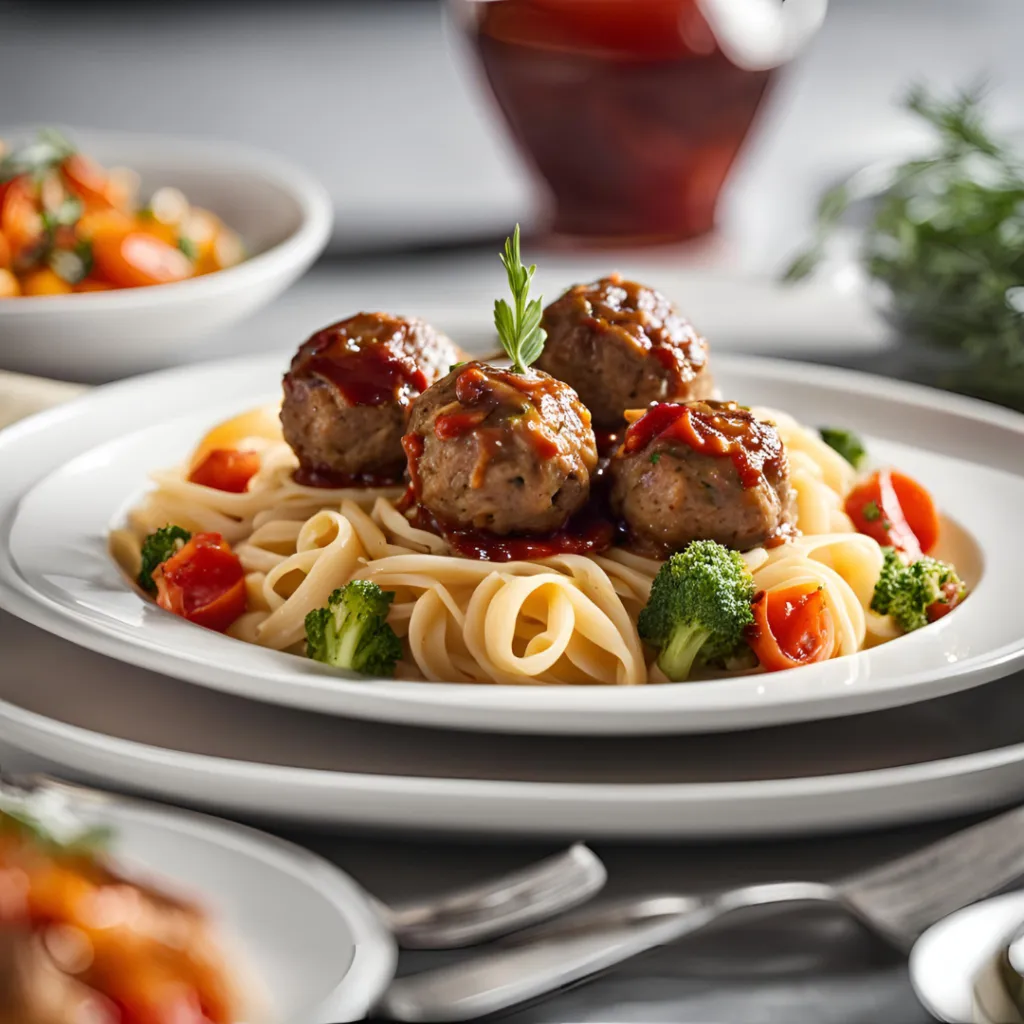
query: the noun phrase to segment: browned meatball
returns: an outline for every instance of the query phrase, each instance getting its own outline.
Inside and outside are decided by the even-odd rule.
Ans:
[[[695,539],[713,540],[739,550],[777,543],[795,533],[796,509],[785,449],[774,425],[756,419],[750,412],[733,403],[702,401],[679,405],[657,405],[628,429],[623,445],[610,462],[611,506],[627,525],[635,546],[660,555],[681,549]]]
[[[532,368],[521,374],[475,362],[456,369],[430,388],[414,403],[404,444],[409,455],[410,472],[417,501],[441,523],[449,527],[484,530],[494,534],[542,534],[557,530],[588,501],[591,475],[597,466],[597,451],[589,414],[570,387]]]
[[[657,402],[679,402],[709,397],[714,387],[707,361],[707,343],[661,293],[615,274],[594,282],[573,287],[545,309],[541,323],[549,336],[536,366],[573,387],[592,415],[595,427],[611,431],[621,426],[625,411],[646,407]]]
[[[421,320],[397,318],[384,313],[361,313],[317,332],[299,348],[284,379],[284,399],[281,416],[284,437],[299,459],[298,481],[315,485],[333,485],[357,482],[378,482],[401,478],[406,462],[401,443],[411,402],[464,356],[451,341]]]

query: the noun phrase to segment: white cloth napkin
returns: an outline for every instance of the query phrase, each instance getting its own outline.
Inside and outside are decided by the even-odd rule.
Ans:
[[[28,416],[69,400],[88,390],[88,386],[0,371],[0,429]]]

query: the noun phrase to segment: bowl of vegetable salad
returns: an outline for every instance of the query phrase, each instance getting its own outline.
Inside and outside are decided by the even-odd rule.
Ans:
[[[0,368],[70,379],[101,381],[191,360],[193,346],[273,300],[310,266],[326,245],[332,222],[331,203],[324,189],[301,170],[276,157],[233,144],[82,131],[43,129],[0,132]]]

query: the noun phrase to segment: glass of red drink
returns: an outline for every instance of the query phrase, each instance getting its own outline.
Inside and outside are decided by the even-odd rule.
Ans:
[[[451,0],[516,142],[549,189],[553,200],[552,232],[579,240],[642,243],[684,240],[712,230],[719,193],[778,68],[796,53],[819,27],[828,0],[595,0]]]

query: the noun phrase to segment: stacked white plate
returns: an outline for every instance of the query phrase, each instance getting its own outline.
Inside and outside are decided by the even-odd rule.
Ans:
[[[1024,701],[1012,673],[1024,665],[1024,623],[1014,600],[1024,568],[1017,526],[1024,499],[1024,417],[963,399],[853,373],[755,359],[716,359],[716,379],[739,401],[786,409],[807,423],[841,425],[863,432],[875,457],[898,465],[927,484],[944,514],[947,550],[972,584],[971,598],[936,624],[868,652],[771,676],[642,687],[503,687],[338,678],[314,663],[210,634],[154,609],[128,588],[107,554],[106,534],[144,487],[149,470],[181,459],[201,432],[219,419],[275,397],[286,356],[183,368],[106,387],[0,433],[0,680],[0,741],[45,759],[64,772],[121,788],[247,816],[366,827],[597,837],[713,837],[810,832],[901,823],[994,806],[1024,797]]]

